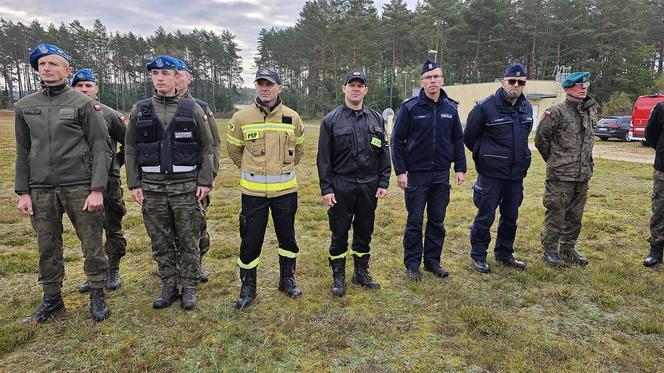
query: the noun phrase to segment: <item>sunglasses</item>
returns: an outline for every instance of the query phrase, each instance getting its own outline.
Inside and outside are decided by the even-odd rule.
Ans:
[[[506,79],[508,80],[504,80],[510,85],[514,85],[518,83],[519,86],[524,86],[526,85],[526,81],[524,80],[510,79]]]

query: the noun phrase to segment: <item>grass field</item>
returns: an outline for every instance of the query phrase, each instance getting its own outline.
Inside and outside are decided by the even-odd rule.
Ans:
[[[380,291],[366,291],[350,283],[346,297],[333,300],[330,295],[331,271],[327,264],[329,233],[326,210],[321,203],[315,164],[317,129],[308,124],[305,157],[297,169],[300,188],[296,230],[301,250],[296,278],[305,295],[299,300],[289,299],[277,290],[279,272],[275,237],[270,223],[258,272],[258,299],[250,309],[239,311],[232,307],[239,290],[238,270],[235,263],[239,248],[238,217],[240,203],[238,172],[225,153],[208,213],[212,247],[204,262],[211,281],[199,287],[197,308],[184,313],[176,304],[165,310],[153,310],[150,304],[161,288],[138,206],[125,194],[128,212],[124,224],[129,250],[120,267],[124,286],[106,297],[114,314],[101,324],[91,320],[87,298],[76,291],[83,280],[81,247],[67,219],[65,227],[66,276],[63,290],[69,317],[46,325],[25,327],[19,322],[39,304],[42,292],[36,282],[38,257],[35,236],[28,219],[16,211],[17,196],[13,193],[14,141],[12,121],[0,121],[0,307],[0,371],[376,371],[656,371],[664,369],[664,325],[661,308],[664,303],[664,268],[648,269],[640,265],[647,248],[653,166],[597,159],[578,249],[591,260],[587,268],[552,269],[544,265],[538,243],[544,212],[542,205],[544,163],[536,155],[527,178],[516,243],[517,257],[526,261],[529,269],[522,272],[500,267],[489,257],[492,273],[484,276],[470,268],[468,232],[475,212],[471,197],[471,186],[476,177],[471,162],[464,185],[453,188],[447,215],[443,265],[450,270],[450,277],[441,281],[426,272],[422,283],[408,282],[403,271],[401,239],[406,216],[402,194],[393,178],[388,197],[379,203],[372,249],[371,273],[383,285]]]

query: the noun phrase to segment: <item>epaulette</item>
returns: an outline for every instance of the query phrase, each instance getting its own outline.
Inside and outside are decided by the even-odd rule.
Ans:
[[[446,97],[445,100],[449,102],[452,106],[458,107],[459,103],[459,102],[449,97]]]
[[[491,94],[491,95],[483,99],[476,103],[478,104],[475,105],[480,105],[486,102],[494,97],[494,94]]]

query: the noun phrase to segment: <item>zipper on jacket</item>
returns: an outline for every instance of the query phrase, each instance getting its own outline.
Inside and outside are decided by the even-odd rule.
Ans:
[[[432,151],[431,166],[431,170],[432,172],[435,168],[436,142],[436,138],[437,116],[437,112],[436,107],[437,103],[434,102],[433,109],[434,122],[433,123],[433,134]],[[443,99],[439,97],[439,99],[441,99],[442,100]]]
[[[46,91],[47,91],[47,95],[49,99],[48,112],[48,125],[49,147],[49,165],[50,173],[53,179],[53,186],[58,188],[57,175],[53,166],[53,161],[54,157],[53,150],[53,138],[52,127],[53,127],[51,111],[52,109],[52,94],[51,90],[49,86],[47,86]]]

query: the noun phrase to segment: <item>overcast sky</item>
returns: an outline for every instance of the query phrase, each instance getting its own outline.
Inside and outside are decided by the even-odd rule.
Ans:
[[[245,86],[251,85],[255,71],[253,59],[256,54],[257,39],[260,28],[283,27],[294,25],[306,0],[283,1],[237,0],[186,0],[182,1],[164,0],[157,1],[153,0],[135,1],[124,0],[100,1],[95,2],[75,0],[43,1],[30,0],[1,0],[0,5],[0,18],[27,23],[35,19],[44,25],[63,22],[68,23],[76,19],[86,27],[91,27],[95,19],[99,18],[109,31],[132,32],[148,37],[161,25],[168,31],[182,30],[187,33],[194,28],[210,30],[217,32],[226,29],[235,34],[243,61]],[[380,13],[386,0],[373,1]],[[414,10],[418,0],[406,0],[409,9]]]

